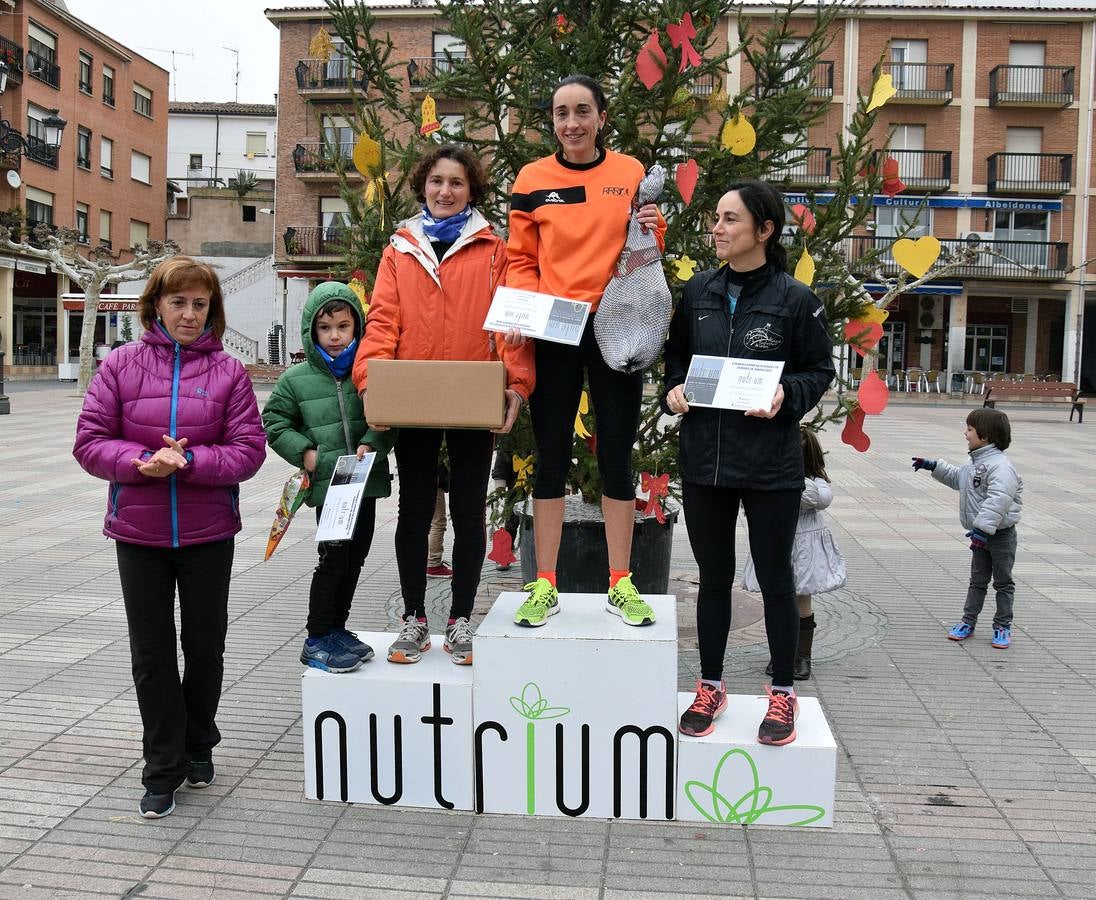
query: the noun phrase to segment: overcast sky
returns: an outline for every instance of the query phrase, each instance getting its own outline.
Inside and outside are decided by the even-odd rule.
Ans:
[[[231,47],[239,51],[239,102],[272,103],[277,86],[278,30],[263,15],[264,9],[300,5],[324,5],[318,0],[236,0],[189,0],[185,3],[169,3],[162,0],[66,0],[72,14],[171,72],[171,99],[183,101],[234,101],[236,55],[222,48]]]

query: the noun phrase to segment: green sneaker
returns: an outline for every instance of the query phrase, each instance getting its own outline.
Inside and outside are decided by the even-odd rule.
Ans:
[[[626,624],[640,626],[653,624],[655,620],[655,615],[652,609],[641,597],[632,582],[630,576],[625,576],[619,580],[615,586],[609,590],[607,609],[612,613],[620,616]]]
[[[529,595],[516,612],[514,620],[516,624],[528,627],[539,627],[545,625],[549,616],[554,615],[560,611],[557,589],[547,579],[539,578],[535,581],[524,585],[523,590],[529,591]]]

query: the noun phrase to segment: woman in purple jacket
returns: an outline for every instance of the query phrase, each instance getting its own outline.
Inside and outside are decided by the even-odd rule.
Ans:
[[[255,475],[265,458],[265,437],[251,383],[241,363],[224,352],[220,339],[226,326],[220,282],[211,267],[179,255],[160,264],[152,274],[138,304],[144,332],[140,341],[118,348],[107,357],[89,387],[77,427],[74,455],[86,472],[110,482],[104,533],[115,540],[129,632],[133,674],[143,726],[143,817],[160,818],[174,811],[174,792],[185,782],[194,789],[208,786],[215,779],[211,751],[221,738],[214,720],[221,693],[228,596],[235,535],[240,530],[239,483]],[[176,588],[179,595],[184,674],[179,680],[174,612]]]

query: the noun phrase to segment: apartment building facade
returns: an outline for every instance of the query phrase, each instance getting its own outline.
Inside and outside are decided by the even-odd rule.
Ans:
[[[84,248],[102,244],[116,251],[164,238],[166,171],[168,72],[68,12],[64,4],[40,0],[0,0],[0,58],[7,67],[7,84],[0,98],[0,115],[24,143],[18,150],[0,155],[0,206],[5,224],[20,226],[27,237],[37,223],[77,230]],[[61,296],[77,289],[42,260],[0,251],[0,330],[9,371],[17,377],[53,374],[77,351],[81,324],[80,301]],[[116,336],[117,310],[103,309],[97,323],[96,341],[106,344]],[[47,145],[45,121],[56,112],[66,121],[59,149]]]
[[[814,94],[825,109],[820,121],[800,137],[810,152],[786,173],[788,204],[801,201],[809,190],[821,202],[835,175],[837,136],[852,117],[858,91],[871,92],[872,69],[882,58],[898,92],[880,111],[874,138],[879,147],[888,139],[906,190],[894,197],[875,196],[869,224],[845,249],[853,268],[868,250],[885,247],[899,234],[937,236],[948,251],[974,244],[982,249],[977,261],[892,303],[878,364],[893,374],[916,368],[932,373],[943,386],[951,373],[969,372],[1050,375],[1096,387],[1096,337],[1082,350],[1086,304],[1091,330],[1096,328],[1096,266],[1084,263],[1096,250],[1093,180],[1094,55],[1096,51],[1096,4],[1064,1],[1048,9],[1008,0],[985,4],[954,0],[863,0],[834,21],[829,47],[813,76]],[[334,167],[324,148],[354,140],[339,111],[361,87],[340,49],[327,61],[309,58],[308,43],[325,22],[323,8],[297,7],[266,12],[280,31],[279,139],[275,253],[284,296],[300,296],[312,279],[325,278],[338,258],[339,228],[345,215]],[[430,5],[374,4],[374,12],[406,62],[409,91],[415,97],[415,77],[461,52]],[[741,55],[732,56],[724,85],[730,96],[753,81]],[[759,21],[771,15],[771,4],[746,4],[744,14]],[[736,47],[738,22],[728,16],[723,44]],[[884,273],[898,275],[898,265],[885,255]],[[439,117],[458,114],[439,98]],[[698,85],[698,92],[711,92],[716,85]]]

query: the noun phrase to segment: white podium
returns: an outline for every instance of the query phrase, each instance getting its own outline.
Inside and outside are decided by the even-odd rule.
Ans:
[[[512,619],[525,594],[503,592],[477,631],[475,639],[474,742],[477,811],[540,815],[672,819],[675,793],[674,759],[677,713],[677,635],[674,597],[666,595],[646,596],[656,615],[655,624],[634,628],[607,611],[605,594],[560,594],[561,611],[540,628],[517,627]]]
[[[677,816],[679,820],[731,824],[832,827],[836,765],[836,744],[817,699],[800,696],[796,741],[778,748],[757,743],[757,730],[767,709],[766,696],[731,695],[712,733],[701,738],[678,735],[678,781]],[[679,694],[679,712],[684,712],[694,700],[694,693]]]
[[[308,667],[302,676],[303,734],[306,796],[310,798],[443,809],[471,809],[473,797],[472,666],[455,666],[442,648],[443,637],[432,636],[432,646],[419,663],[411,665],[390,664],[386,659],[387,650],[397,633],[359,633],[359,637],[373,648],[376,656],[353,673],[332,674]]]

